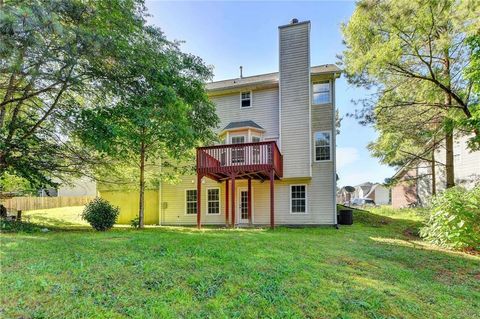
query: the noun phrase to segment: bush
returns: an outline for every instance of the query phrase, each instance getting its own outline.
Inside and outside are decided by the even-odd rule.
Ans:
[[[427,220],[424,226],[420,231],[420,235],[430,242],[445,247],[455,249],[475,249],[480,250],[480,184],[469,192],[461,187],[454,187],[447,190],[433,198],[429,206]]]
[[[137,216],[133,219],[132,219],[130,223],[132,228],[138,229],[140,226],[140,221],[138,216]]]
[[[94,200],[87,204],[82,214],[82,219],[86,220],[94,229],[100,231],[104,231],[109,229],[113,227],[119,214],[119,208],[113,206],[107,201],[98,197],[94,199]]]

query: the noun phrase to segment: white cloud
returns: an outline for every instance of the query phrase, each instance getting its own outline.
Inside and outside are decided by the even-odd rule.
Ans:
[[[339,170],[359,160],[359,153],[357,149],[353,147],[337,147],[336,152],[336,160],[337,170]]]

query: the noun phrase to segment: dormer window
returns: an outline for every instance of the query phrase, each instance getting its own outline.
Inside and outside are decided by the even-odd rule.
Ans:
[[[312,104],[314,105],[331,103],[331,88],[330,81],[324,81],[320,82],[314,82],[312,86]]]
[[[252,92],[250,91],[245,91],[240,93],[241,101],[241,105],[240,103],[241,108],[250,108],[252,105]]]

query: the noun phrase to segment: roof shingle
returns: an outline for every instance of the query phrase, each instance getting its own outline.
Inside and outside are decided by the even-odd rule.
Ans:
[[[205,84],[207,91],[213,91],[236,88],[250,85],[267,84],[277,84],[279,80],[279,72],[270,73],[240,78],[217,81]],[[311,75],[316,75],[330,73],[340,73],[341,71],[336,65],[332,64],[323,65],[311,67]]]
[[[238,128],[245,128],[249,127],[258,129],[263,130],[263,128],[259,125],[253,121],[249,120],[245,121],[230,122],[223,130],[230,130]]]

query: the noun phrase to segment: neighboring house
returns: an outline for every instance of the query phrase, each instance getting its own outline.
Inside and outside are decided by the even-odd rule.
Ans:
[[[377,205],[386,205],[390,204],[390,189],[379,183],[375,183],[368,182],[360,184],[354,187],[355,189],[351,197],[351,200],[361,198],[366,198],[374,200]]]
[[[414,161],[399,169],[393,177],[399,181],[396,185],[392,187],[392,207],[397,208],[420,205],[421,206],[427,203],[432,194],[432,167],[431,163],[424,161]],[[467,146],[469,136],[456,135],[454,139],[454,171],[455,183],[468,189],[480,182],[480,151],[471,152]],[[438,163],[435,166],[435,184],[437,193],[444,190],[446,186],[445,173],[445,149],[441,144],[439,148],[435,153],[435,158]]]
[[[145,223],[167,225],[271,225],[336,225],[335,122],[335,79],[340,76],[340,69],[334,65],[310,66],[310,21],[298,22],[295,18],[290,24],[279,27],[279,72],[213,82],[207,84],[207,91],[216,108],[220,121],[218,133],[224,144],[197,148],[197,176],[182,176],[180,183],[173,185],[163,181],[158,190],[151,190],[151,199],[146,202]],[[121,208],[120,223],[128,223],[136,216],[138,210],[125,203]],[[101,195],[116,204],[126,198],[116,192],[100,192]],[[129,197],[137,203],[138,193],[130,193]]]
[[[97,196],[97,189],[96,182],[87,177],[83,177],[75,180],[68,184],[62,184],[58,189],[58,196]]]
[[[71,197],[80,196],[97,196],[97,189],[96,182],[90,179],[85,177],[81,177],[72,181],[69,183],[64,183],[59,185],[58,188],[51,188],[43,189],[39,190],[39,197],[63,197],[67,196]]]

